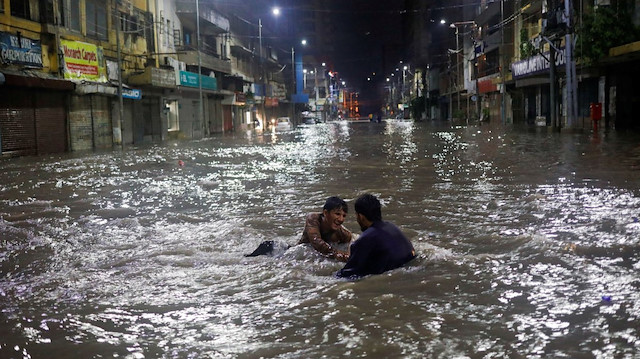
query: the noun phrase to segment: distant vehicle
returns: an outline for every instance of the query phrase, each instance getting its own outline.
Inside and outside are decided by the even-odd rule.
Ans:
[[[278,119],[277,117],[275,129],[279,131],[284,131],[291,130],[292,126],[289,117],[279,117]]]
[[[313,124],[321,123],[321,121],[319,118],[315,117],[303,117],[302,122],[304,124],[310,125]]]

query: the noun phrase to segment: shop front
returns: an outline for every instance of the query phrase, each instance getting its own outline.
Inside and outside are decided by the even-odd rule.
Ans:
[[[0,151],[2,155],[17,156],[64,152],[68,150],[67,121],[67,109],[68,97],[74,86],[72,82],[48,78],[43,78],[34,74],[29,76],[15,74],[3,70],[2,75],[4,82],[0,87]]]
[[[74,89],[74,83],[62,80],[43,71],[43,52],[40,40],[31,39],[17,34],[0,32],[0,63],[7,66],[0,71],[0,154],[14,156],[63,152],[68,150],[67,121],[67,106],[69,93]]]

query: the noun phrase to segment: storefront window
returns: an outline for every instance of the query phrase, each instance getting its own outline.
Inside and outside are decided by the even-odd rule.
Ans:
[[[174,100],[165,100],[165,112],[167,117],[168,123],[168,131],[179,131],[179,126],[178,105],[178,101]]]

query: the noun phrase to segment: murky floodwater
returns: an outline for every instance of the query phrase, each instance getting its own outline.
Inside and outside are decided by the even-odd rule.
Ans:
[[[310,358],[363,357],[394,358],[640,358],[640,136],[616,133],[593,138],[590,134],[544,133],[537,131],[397,122],[379,124],[342,122],[303,127],[287,133],[241,133],[194,141],[120,151],[0,160],[0,358]],[[275,257],[243,258],[266,238],[294,244],[300,236],[306,212],[319,210],[327,196],[338,195],[348,200],[350,211],[346,226],[358,234],[352,200],[367,190],[383,200],[383,217],[400,225],[416,247],[419,257],[404,268],[351,283],[331,276],[342,264],[323,258],[304,246],[296,246]]]

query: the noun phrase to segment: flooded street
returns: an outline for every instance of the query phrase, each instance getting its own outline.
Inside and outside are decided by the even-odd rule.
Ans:
[[[0,358],[333,358],[640,358],[640,135],[634,134],[547,133],[530,129],[504,129],[488,126],[453,127],[443,123],[388,122],[383,124],[338,122],[300,127],[284,133],[239,133],[200,140],[125,150],[0,160]],[[418,257],[403,268],[350,283],[332,276],[343,266],[302,245],[268,256],[245,258],[261,241],[271,239],[292,245],[300,238],[306,213],[320,210],[327,196],[342,196],[350,206],[345,227],[359,234],[352,202],[362,192],[372,192],[383,201],[383,218],[400,226],[416,248]]]

